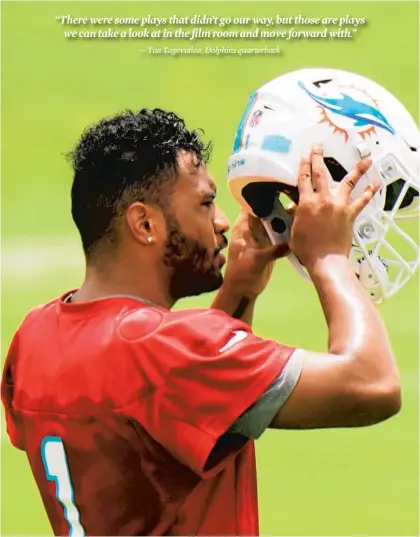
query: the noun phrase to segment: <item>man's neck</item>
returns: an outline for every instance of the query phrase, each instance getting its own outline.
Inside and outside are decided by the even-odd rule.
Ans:
[[[112,296],[132,296],[164,308],[169,309],[174,305],[174,301],[165,290],[166,286],[162,284],[157,273],[154,274],[150,271],[146,271],[142,274],[133,274],[116,267],[110,271],[110,267],[99,269],[95,266],[87,266],[85,280],[80,289],[72,296],[72,302],[81,302],[90,301]]]

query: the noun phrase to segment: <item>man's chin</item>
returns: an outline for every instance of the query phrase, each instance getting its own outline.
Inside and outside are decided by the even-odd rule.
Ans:
[[[197,283],[197,285],[188,296],[198,296],[202,294],[209,293],[216,291],[222,286],[223,282],[223,275],[219,269],[214,275],[209,276],[201,282]]]
[[[217,271],[219,272],[215,275],[214,279],[209,286],[208,290],[203,292],[212,292],[218,290],[222,285],[224,280],[224,276],[220,270]]]
[[[188,282],[184,281],[180,284],[179,282],[173,286],[175,298],[179,299],[196,296],[216,291],[223,285],[223,274],[218,268],[214,273],[197,276],[191,276]]]

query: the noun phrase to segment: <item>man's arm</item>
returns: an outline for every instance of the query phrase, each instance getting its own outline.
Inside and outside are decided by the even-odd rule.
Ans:
[[[315,353],[296,349],[295,354],[299,353],[303,363],[300,379],[290,397],[274,418],[271,427],[301,429],[325,427],[341,427],[366,426],[385,420],[398,412],[401,406],[400,382],[397,368],[387,335],[379,314],[369,297],[359,283],[347,258],[332,257],[321,261],[309,271],[317,289],[329,329],[329,354]]]
[[[355,185],[369,167],[369,162],[361,162],[333,193],[329,192],[321,148],[315,148],[310,158],[302,159],[299,177],[300,202],[296,212],[291,235],[291,248],[308,271],[317,290],[329,330],[328,354],[316,353],[298,349],[291,355],[289,364],[294,364],[290,376],[287,365],[270,387],[240,418],[229,430],[252,438],[258,437],[269,424],[274,428],[292,428],[297,429],[365,426],[382,421],[397,413],[401,406],[400,378],[387,334],[376,307],[360,284],[348,259],[348,255],[351,245],[354,220],[372,198],[378,186],[368,186],[362,196],[351,202],[350,195]]]
[[[400,381],[396,364],[386,331],[377,310],[355,275],[348,258],[351,246],[354,221],[370,201],[380,185],[368,185],[360,197],[352,202],[351,195],[354,187],[370,166],[371,161],[362,161],[340,184],[334,193],[329,191],[322,149],[318,147],[313,149],[311,157],[302,159],[298,178],[300,199],[297,209],[291,235],[291,248],[307,269],[317,290],[329,330],[329,355],[300,351],[303,364],[300,379],[289,399],[273,420],[272,427],[279,428],[345,427],[369,425],[383,420],[398,412],[401,405]]]
[[[212,308],[221,310],[234,318],[242,321],[252,327],[254,311],[257,297],[250,298],[234,291],[234,289],[230,290],[228,285],[223,285],[212,304]]]

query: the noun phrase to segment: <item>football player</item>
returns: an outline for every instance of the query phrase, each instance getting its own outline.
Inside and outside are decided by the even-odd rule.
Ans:
[[[175,114],[156,109],[122,113],[86,129],[72,155],[74,178],[71,195],[73,218],[81,237],[86,260],[86,277],[82,286],[30,311],[18,329],[9,348],[2,379],[2,396],[10,440],[15,447],[25,451],[55,535],[255,535],[259,532],[254,441],[268,429],[298,429],[367,426],[386,419],[400,411],[400,380],[388,337],[376,308],[358,280],[348,258],[355,218],[372,199],[379,185],[370,183],[357,198],[350,200],[352,190],[371,165],[370,159],[361,159],[332,194],[328,188],[322,148],[317,146],[301,160],[298,176],[299,199],[289,246],[309,273],[317,289],[329,330],[329,345],[324,354],[295,348],[254,335],[251,328],[254,303],[267,285],[275,259],[285,253],[285,248],[266,244],[257,220],[243,212],[233,230],[224,281],[221,274],[228,222],[215,204],[216,186],[206,167],[209,149]],[[171,311],[178,299],[219,289],[211,309]],[[282,338],[280,317],[278,339]]]

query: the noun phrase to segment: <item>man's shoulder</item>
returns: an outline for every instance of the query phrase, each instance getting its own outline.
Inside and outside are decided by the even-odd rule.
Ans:
[[[48,361],[53,353],[55,362],[63,360],[66,370],[82,362],[85,369],[91,364],[95,364],[95,371],[107,369],[116,361],[121,368],[122,363],[144,369],[150,361],[169,364],[172,356],[178,365],[182,356],[186,357],[199,356],[204,357],[217,356],[219,349],[224,351],[252,331],[247,325],[219,310],[211,309],[186,309],[173,311],[137,301],[125,299],[106,300],[88,305],[81,303],[65,304],[61,297],[33,309],[28,313],[18,331],[19,354],[22,358],[35,352]]]
[[[57,304],[60,298],[54,298],[48,302],[32,307],[24,316],[18,329],[18,333],[24,333],[29,330],[37,329],[37,324],[42,321],[43,325],[42,330],[45,334],[45,322],[56,310]]]
[[[171,311],[152,307],[140,307],[123,312],[117,320],[117,332],[118,336],[127,341],[133,341],[154,336],[157,337],[163,333],[172,337],[180,338],[194,332],[201,333],[204,337],[207,333],[210,336],[214,335],[214,331],[224,327],[235,326],[239,324],[248,329],[247,325],[243,325],[243,323],[232,318],[222,311],[213,309],[187,309],[175,311]]]

